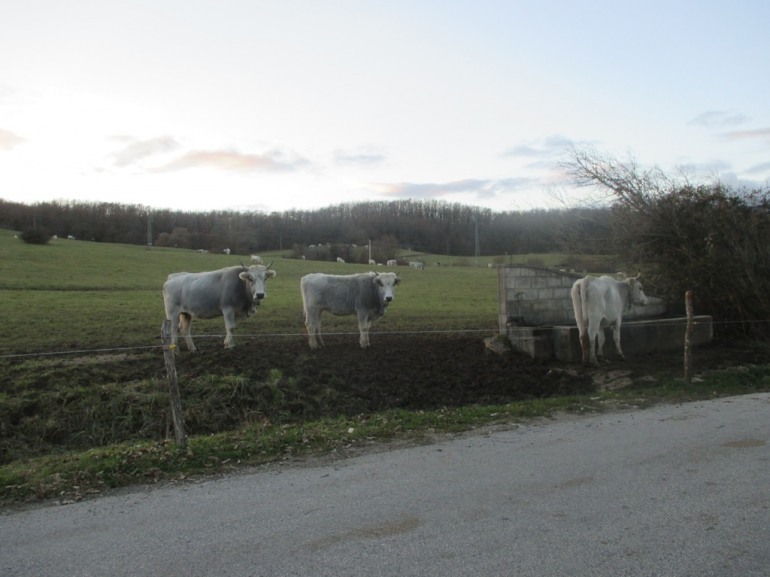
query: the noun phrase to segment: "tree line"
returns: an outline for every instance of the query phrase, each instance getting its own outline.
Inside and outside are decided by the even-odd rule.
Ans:
[[[496,212],[483,208],[431,200],[347,203],[316,210],[293,210],[273,213],[216,211],[201,213],[151,209],[142,206],[105,203],[51,202],[28,205],[0,200],[0,226],[46,241],[53,234],[101,242],[157,245],[245,254],[292,248],[296,256],[333,260],[337,257],[365,263],[369,252],[358,247],[373,245],[373,257],[381,263],[402,251],[460,256],[479,256],[559,252],[574,255],[612,254],[627,265],[639,268],[652,292],[672,303],[683,303],[685,292],[692,289],[696,310],[712,314],[719,333],[770,337],[770,187],[734,189],[719,182],[694,183],[684,178],[673,178],[657,168],[641,168],[631,159],[625,162],[588,148],[573,150],[563,169],[576,185],[596,188],[603,195],[593,207],[543,210]]]
[[[25,204],[0,200],[0,227],[20,231],[37,231],[34,236],[42,238],[53,235],[91,241],[175,247],[220,252],[228,248],[233,254],[247,255],[266,251],[293,249],[297,255],[306,253],[310,247],[327,247],[324,258],[348,257],[354,260],[362,258],[349,247],[371,245],[376,260],[387,260],[403,249],[418,253],[460,256],[477,256],[555,252],[598,254],[607,253],[611,211],[607,208],[556,209],[502,212],[454,203],[415,200],[345,203],[316,210],[292,210],[272,213],[223,211],[191,212],[152,209],[139,205],[58,201]]]

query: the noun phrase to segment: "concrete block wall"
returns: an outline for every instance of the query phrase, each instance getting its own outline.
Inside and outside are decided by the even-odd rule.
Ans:
[[[573,307],[570,292],[575,281],[585,275],[540,267],[526,266],[508,266],[499,269],[499,325],[501,334],[507,334],[509,326],[531,326],[529,327],[575,324]],[[633,306],[623,314],[623,319],[641,318],[665,314],[666,310],[665,302],[647,294],[650,301],[647,306]]]
[[[499,269],[499,333],[507,336],[515,349],[539,359],[554,358],[571,361],[575,358],[575,351],[579,352],[579,343],[574,339],[577,332],[570,292],[575,281],[585,275],[540,267],[526,266],[507,266]],[[641,319],[663,315],[666,311],[666,303],[647,294],[650,301],[647,306],[633,306],[623,314],[624,324],[621,332],[626,333],[625,323],[631,320]],[[636,349],[635,343],[645,341],[656,344],[646,344],[639,349],[646,351],[659,347],[666,348],[663,344],[669,341],[664,332],[655,332],[654,337],[628,336],[629,349]],[[644,330],[644,334],[650,334],[651,326],[640,325],[634,331]],[[674,331],[673,340],[679,339],[678,331]]]
[[[499,292],[500,313],[499,318],[501,334],[507,334],[507,328],[512,323],[523,326],[539,326],[561,324],[575,322],[570,293],[571,287],[582,275],[534,266],[508,266],[498,269],[500,287]]]

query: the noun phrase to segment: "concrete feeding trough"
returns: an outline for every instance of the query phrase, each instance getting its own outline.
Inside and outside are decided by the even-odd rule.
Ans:
[[[533,266],[508,266],[499,269],[499,333],[508,337],[513,348],[539,360],[553,359],[573,363],[583,361],[570,293],[574,281],[586,275]],[[649,303],[644,306],[635,305],[624,314],[621,329],[621,342],[626,358],[655,352],[683,349],[687,318],[666,316],[667,307],[663,300],[648,295]],[[710,342],[713,337],[712,317],[705,315],[695,316],[691,344],[695,346]],[[610,329],[606,329],[605,358],[611,359],[617,356]]]

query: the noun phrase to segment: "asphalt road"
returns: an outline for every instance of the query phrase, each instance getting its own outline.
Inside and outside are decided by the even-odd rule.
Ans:
[[[0,515],[0,576],[172,576],[422,576],[636,576],[770,576],[770,394],[756,395],[579,418],[568,418],[455,437],[429,445],[388,450],[333,462],[265,468],[242,474],[183,485],[136,489],[73,504],[12,511]]]

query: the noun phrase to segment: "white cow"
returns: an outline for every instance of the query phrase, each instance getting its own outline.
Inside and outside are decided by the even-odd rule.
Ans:
[[[637,276],[620,281],[608,276],[595,277],[587,276],[574,282],[571,293],[575,317],[579,331],[583,365],[598,365],[598,360],[602,358],[605,339],[604,328],[611,325],[613,329],[613,338],[618,354],[624,359],[620,339],[622,315],[633,304],[646,305],[647,300]],[[598,338],[598,348],[596,343]]]
[[[336,260],[337,263],[341,264],[345,264],[345,260],[340,257],[337,257]]]
[[[261,256],[257,255],[251,255],[251,257],[250,258],[252,263],[259,264],[263,264],[263,260]]]
[[[163,286],[163,295],[166,317],[171,322],[171,345],[176,346],[178,332],[182,334],[190,351],[196,351],[190,333],[191,322],[195,318],[209,319],[223,316],[226,330],[225,347],[229,348],[235,345],[233,334],[236,318],[247,317],[257,312],[255,308],[266,296],[266,280],[276,276],[276,272],[261,265],[247,267],[235,266],[213,271],[194,273],[182,272],[170,274]]]
[[[370,347],[369,332],[373,321],[385,314],[387,307],[395,296],[395,286],[401,281],[395,272],[383,273],[370,272],[350,275],[331,275],[320,273],[307,274],[301,278],[301,290],[305,320],[310,348],[315,349],[324,346],[321,334],[321,316],[324,311],[335,315],[357,315],[360,335],[360,346],[365,349]]]
[[[418,270],[423,270],[424,268],[424,263],[420,261],[409,261],[409,266]]]
[[[386,264],[387,264],[388,267],[396,267],[397,265],[397,261],[392,259],[390,260],[388,260]]]

